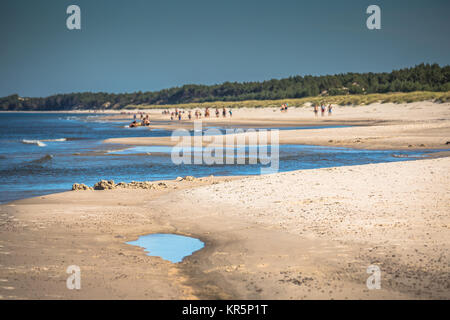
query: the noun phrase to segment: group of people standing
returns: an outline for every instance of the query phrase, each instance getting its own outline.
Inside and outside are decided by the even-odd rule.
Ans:
[[[201,119],[202,117],[206,118],[210,118],[210,112],[209,107],[206,107],[203,113],[202,112],[202,111],[197,109],[193,114],[192,110],[188,111],[187,116],[188,120],[192,120],[194,116],[196,120],[197,119]],[[173,120],[178,119],[179,121],[183,119],[183,115],[185,114],[185,110],[181,110],[175,109],[174,113],[167,110],[163,111],[163,114],[170,114],[170,119]],[[219,118],[221,113],[223,117],[226,118],[228,114],[231,119],[232,115],[232,111],[231,109],[227,110],[224,106],[224,108],[222,108],[222,112],[220,112],[218,108],[215,109],[215,112],[216,118]]]
[[[332,112],[332,106],[330,103],[327,108],[327,106],[323,104],[320,105],[321,117],[322,116],[324,116],[326,111],[328,110],[328,115],[331,116]],[[315,104],[314,107],[314,112],[316,117],[318,116],[319,106],[318,104]]]

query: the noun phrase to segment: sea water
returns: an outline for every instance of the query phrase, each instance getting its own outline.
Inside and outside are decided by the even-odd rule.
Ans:
[[[191,176],[200,177],[212,175],[218,176],[235,175],[259,175],[262,164],[241,164],[225,165],[221,164],[207,165],[176,165],[171,160],[171,147],[164,146],[132,147],[102,143],[104,139],[122,137],[152,137],[171,136],[171,131],[161,129],[153,130],[146,128],[128,128],[129,120],[117,121],[103,121],[100,116],[88,114],[40,113],[0,113],[0,203],[29,197],[70,190],[73,183],[83,183],[91,186],[102,179],[112,179],[119,182],[167,180],[174,179],[179,176]],[[422,157],[425,152],[385,150],[361,150],[342,148],[296,145],[281,145],[279,151],[279,171],[285,171],[349,165],[410,160]]]

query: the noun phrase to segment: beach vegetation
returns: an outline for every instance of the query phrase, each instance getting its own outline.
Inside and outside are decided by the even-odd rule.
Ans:
[[[280,80],[275,79],[259,82],[227,82],[215,85],[196,85],[192,84],[156,91],[125,93],[120,94],[99,92],[95,93],[89,92],[79,93],[59,94],[43,98],[25,98],[15,94],[0,99],[0,110],[64,110],[141,108],[156,107],[162,108],[177,105],[193,106],[197,105],[250,106],[254,107],[277,106],[283,101],[293,106],[300,106],[306,103],[316,103],[321,101],[343,105],[368,104],[376,101],[397,103],[430,100],[441,102],[447,102],[450,89],[450,66],[441,67],[437,64],[421,64],[414,67],[380,73],[350,73],[320,76],[294,76]]]

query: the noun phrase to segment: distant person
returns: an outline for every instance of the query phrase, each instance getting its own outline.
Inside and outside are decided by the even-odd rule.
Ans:
[[[318,115],[318,105],[314,105],[314,111],[316,118]]]
[[[232,116],[232,111],[233,110],[229,109],[229,113],[230,119]]]
[[[223,117],[226,118],[226,110],[227,109],[223,108],[222,113]]]
[[[182,117],[182,115],[180,111],[178,115],[178,120],[181,121]]]
[[[216,114],[216,118],[219,118],[220,114],[219,110],[218,109],[217,107],[215,113]]]
[[[188,114],[188,118],[190,121],[192,117],[192,113],[190,110]]]
[[[329,104],[328,109],[328,115],[331,116],[332,114],[332,106],[333,105]]]
[[[324,116],[325,112],[325,105],[322,104],[321,107],[321,115]]]

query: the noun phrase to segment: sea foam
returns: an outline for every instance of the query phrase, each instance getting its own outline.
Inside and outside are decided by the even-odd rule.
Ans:
[[[45,147],[46,145],[46,144],[39,140],[28,140],[24,139],[23,138],[22,143],[27,144],[34,144],[40,147]]]

